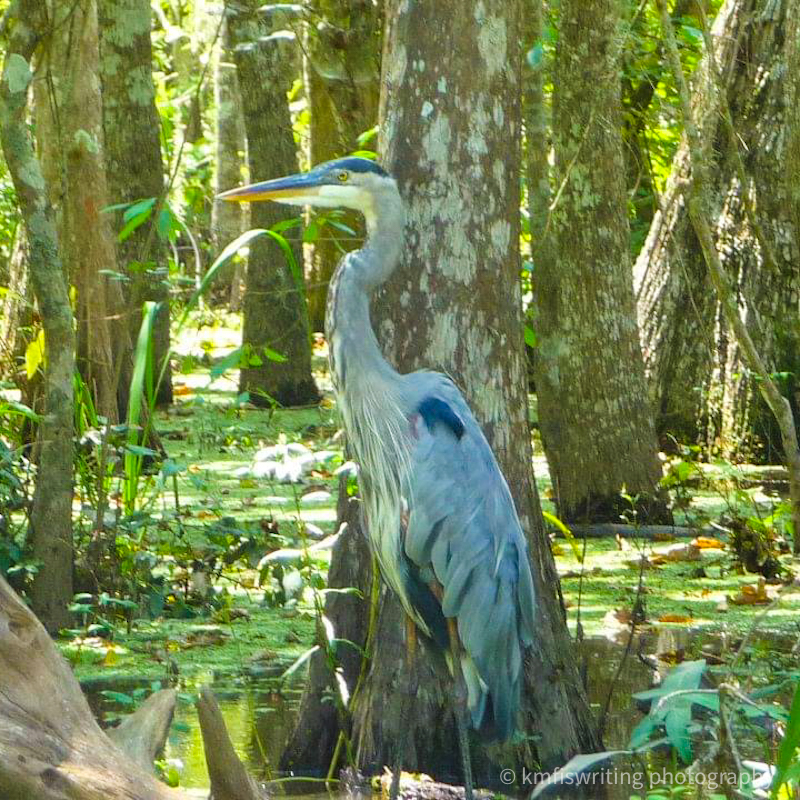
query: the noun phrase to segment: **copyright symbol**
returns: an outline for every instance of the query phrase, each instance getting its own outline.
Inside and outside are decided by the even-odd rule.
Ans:
[[[510,785],[516,782],[516,776],[514,770],[510,769],[503,769],[500,774],[500,781],[505,785]]]

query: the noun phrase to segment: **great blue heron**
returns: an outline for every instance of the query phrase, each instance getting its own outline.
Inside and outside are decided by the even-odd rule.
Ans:
[[[271,200],[294,205],[352,208],[364,214],[368,234],[364,247],[343,257],[329,286],[326,328],[332,377],[348,440],[361,471],[361,484],[368,533],[384,579],[400,600],[408,617],[407,638],[412,670],[416,628],[445,652],[456,682],[456,716],[467,797],[472,797],[472,780],[466,733],[467,723],[491,739],[507,740],[516,728],[522,673],[522,650],[533,641],[535,596],[525,541],[510,492],[489,445],[460,391],[445,374],[424,370],[401,375],[385,360],[370,322],[370,296],[397,267],[404,241],[404,208],[396,181],[372,160],[350,157],[324,163],[305,173],[246,186],[221,194],[222,199],[245,202]],[[392,794],[396,797],[400,763],[393,770]]]

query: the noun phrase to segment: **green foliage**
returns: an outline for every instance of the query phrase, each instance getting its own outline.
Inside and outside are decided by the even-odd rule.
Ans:
[[[798,748],[800,748],[800,682],[796,686],[783,738],[779,746],[775,771],[771,787],[771,797],[775,800],[783,796],[795,796],[797,789],[800,785],[800,757],[798,757]],[[780,793],[784,786],[792,787],[792,795]]]

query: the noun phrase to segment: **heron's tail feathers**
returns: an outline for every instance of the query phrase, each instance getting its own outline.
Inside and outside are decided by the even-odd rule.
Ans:
[[[467,691],[467,702],[471,725],[485,742],[503,742],[508,740],[516,730],[518,709],[520,705],[520,681],[518,677],[495,687],[494,692],[481,677],[473,660],[467,653],[463,653],[461,659],[461,668]]]

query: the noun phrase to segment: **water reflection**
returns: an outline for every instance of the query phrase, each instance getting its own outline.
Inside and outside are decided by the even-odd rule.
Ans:
[[[282,687],[275,675],[259,676],[209,673],[181,683],[176,687],[182,693],[164,756],[181,764],[181,786],[190,789],[205,789],[208,783],[202,740],[197,715],[191,700],[199,686],[208,682],[213,688],[234,746],[250,772],[262,781],[276,777],[274,771],[293,728],[301,693],[300,686]],[[604,727],[604,741],[607,749],[627,748],[632,730],[642,718],[644,709],[637,709],[630,695],[653,686],[677,663],[704,657],[710,664],[720,664],[739,647],[741,640],[731,640],[724,634],[695,631],[685,628],[659,627],[638,632],[629,643],[629,631],[622,627],[618,633],[585,639],[579,648],[588,696],[599,719],[608,703]],[[100,718],[115,713],[128,713],[130,709],[107,701],[99,692],[107,690],[129,694],[141,686],[149,687],[152,680],[98,680],[83,684],[92,708]],[[795,640],[754,637],[750,644],[763,652],[790,651]],[[607,798],[627,798],[638,793],[630,786],[609,787]],[[286,785],[291,793],[315,791],[319,784]]]

